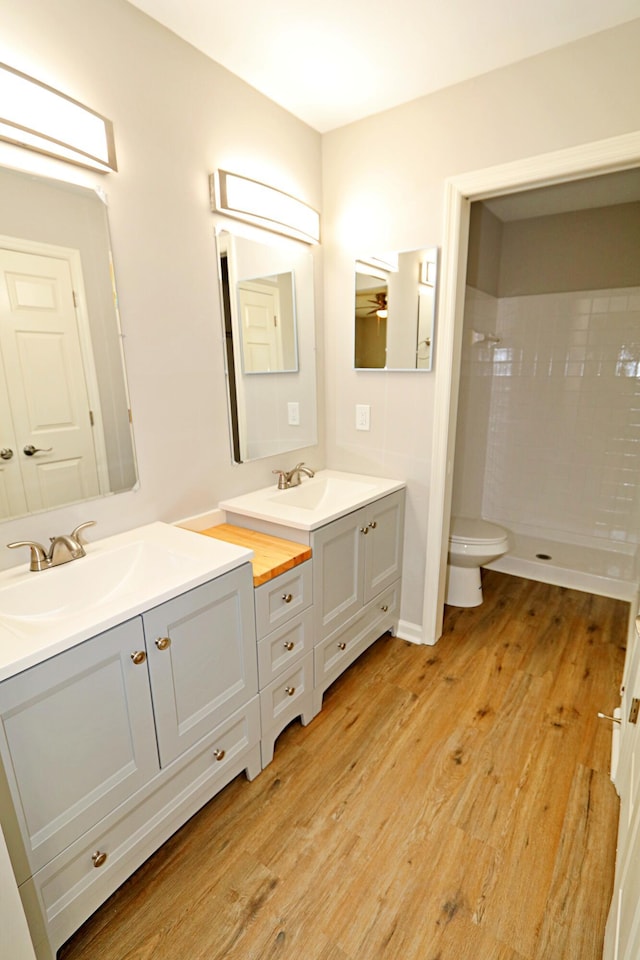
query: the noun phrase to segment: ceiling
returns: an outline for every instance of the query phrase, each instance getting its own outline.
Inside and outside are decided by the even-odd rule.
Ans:
[[[611,205],[640,202],[640,168],[616,172],[504,195],[482,202],[502,222],[525,219]]]
[[[137,7],[320,132],[327,131],[461,81],[637,18],[640,14],[639,0],[490,0],[315,0],[128,0]]]

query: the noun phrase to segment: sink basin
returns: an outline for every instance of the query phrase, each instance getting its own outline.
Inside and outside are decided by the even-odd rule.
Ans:
[[[27,564],[0,573],[0,680],[61,651],[249,561],[253,553],[248,549],[199,535],[187,530],[159,522],[85,545],[86,556],[44,571],[30,572]]]
[[[247,517],[286,527],[307,531],[316,529],[381,497],[404,487],[404,483],[400,481],[330,470],[316,472],[313,478],[302,477],[300,485],[284,490],[278,490],[274,485],[234,498],[223,501],[218,505],[226,511],[228,520],[233,523],[233,517]]]
[[[350,501],[359,501],[368,496],[375,487],[373,483],[365,481],[324,474],[320,474],[309,480],[302,481],[300,485],[283,491],[279,491],[270,498],[271,502],[282,505],[297,507],[306,510],[316,510],[324,504],[330,506],[337,502]]]

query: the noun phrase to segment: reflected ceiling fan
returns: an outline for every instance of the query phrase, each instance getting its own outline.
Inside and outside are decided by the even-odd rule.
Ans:
[[[386,319],[388,315],[387,295],[386,291],[381,291],[373,295],[373,299],[368,299],[367,303],[371,304],[374,308],[367,312],[366,316],[375,316],[379,319]]]

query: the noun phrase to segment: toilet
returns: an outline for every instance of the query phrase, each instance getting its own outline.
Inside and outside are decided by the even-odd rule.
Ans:
[[[508,531],[500,526],[481,519],[452,516],[449,540],[446,595],[445,602],[451,606],[470,607],[480,605],[483,600],[480,567],[496,559],[506,553],[509,548]]]

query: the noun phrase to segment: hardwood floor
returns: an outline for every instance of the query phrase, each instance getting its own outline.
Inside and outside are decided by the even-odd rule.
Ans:
[[[305,729],[296,722],[279,737],[273,763],[252,783],[239,776],[137,871],[58,953],[62,960],[488,960],[591,960],[601,957],[605,919],[612,890],[618,802],[608,775],[611,725],[596,718],[597,711],[611,712],[618,700],[629,608],[624,603],[485,571],[485,604],[472,609],[447,608],[444,636],[435,647],[416,646],[388,636],[380,639],[326,694],[322,713]]]

